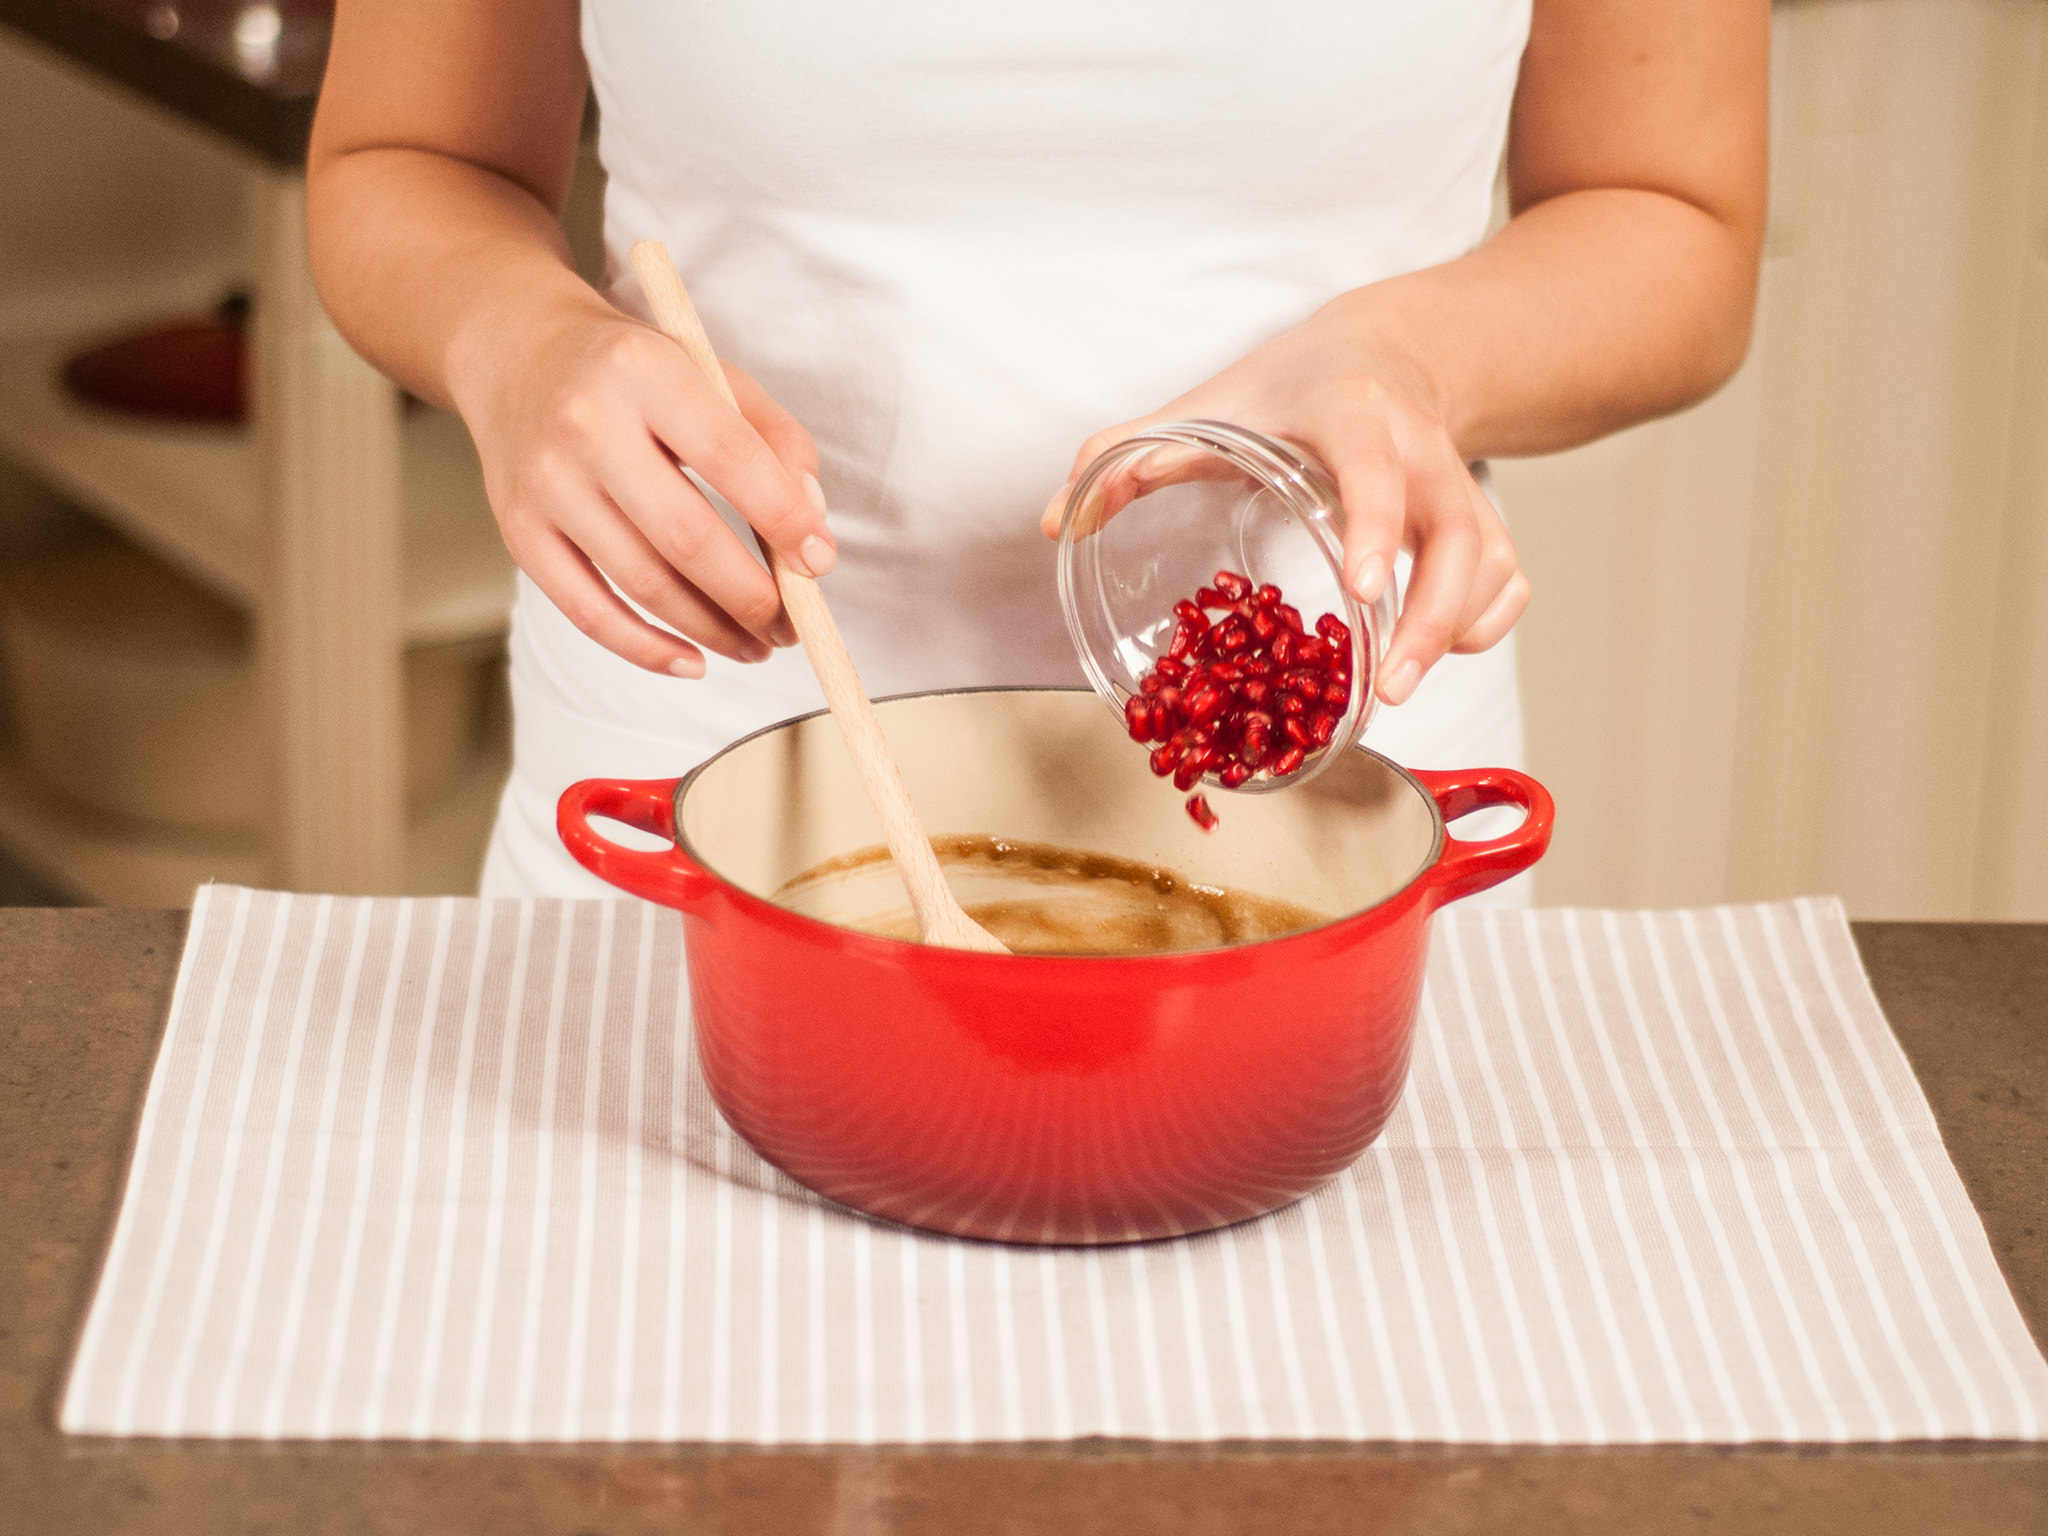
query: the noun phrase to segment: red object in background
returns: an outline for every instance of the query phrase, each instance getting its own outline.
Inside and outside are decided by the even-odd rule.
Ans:
[[[814,1191],[876,1216],[940,1232],[1009,1241],[1096,1243],[1181,1235],[1251,1218],[1303,1198],[1349,1165],[1380,1132],[1404,1085],[1434,910],[1530,867],[1548,846],[1554,812],[1549,795],[1528,776],[1506,769],[1408,773],[1437,827],[1436,857],[1386,900],[1325,925],[1249,946],[1156,955],[1098,957],[987,955],[874,937],[784,910],[711,872],[680,845],[645,853],[610,841],[590,824],[598,815],[674,841],[699,770],[683,780],[578,782],[560,797],[557,830],[576,860],[616,887],[681,911],[697,1051],[715,1102],[734,1129],[771,1162]],[[1484,843],[1451,838],[1443,824],[1483,806],[1520,805],[1529,815],[1514,833]]]
[[[210,317],[155,325],[114,338],[73,357],[64,368],[64,382],[73,395],[91,405],[155,419],[196,423],[238,424],[245,420],[247,391],[246,302],[230,298]]]

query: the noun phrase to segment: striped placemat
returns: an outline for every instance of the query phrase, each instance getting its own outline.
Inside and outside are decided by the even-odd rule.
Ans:
[[[1617,1443],[2037,1438],[2048,1419],[2048,1371],[2015,1309],[1916,1085],[1869,992],[1839,906],[1826,900],[1676,912],[1450,912],[1438,921],[1411,1086],[1382,1139],[1344,1176],[1300,1206],[1217,1235],[1104,1250],[1013,1249],[906,1234],[828,1207],[768,1168],[723,1128],[694,1070],[675,914],[623,902],[343,899],[210,886],[200,893],[121,1211],[60,1414],[70,1432],[169,1436],[800,1442],[1048,1440],[1084,1436]]]

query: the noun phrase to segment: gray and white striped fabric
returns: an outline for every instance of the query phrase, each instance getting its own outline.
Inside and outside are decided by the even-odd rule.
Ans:
[[[1217,1235],[1106,1250],[1027,1250],[906,1234],[827,1206],[767,1168],[721,1125],[692,1069],[679,926],[673,914],[627,902],[361,900],[202,889],[115,1234],[61,1409],[70,1432],[170,1436],[803,1442],[1039,1441],[1080,1436],[1585,1442],[2038,1438],[2048,1417],[2048,1371],[2018,1315],[1916,1085],[1869,992],[1838,905],[1824,900],[1682,912],[1454,912],[1439,920],[1410,1089],[1382,1139],[1344,1176],[1300,1206]]]

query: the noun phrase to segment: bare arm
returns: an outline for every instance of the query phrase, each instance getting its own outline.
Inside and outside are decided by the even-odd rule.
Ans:
[[[615,311],[574,274],[556,219],[569,186],[586,86],[574,0],[342,0],[308,165],[309,227],[315,278],[335,323],[366,357],[421,396],[461,412],[477,442],[494,511],[513,557],[583,631],[636,664],[685,676],[702,675],[701,645],[743,660],[793,641],[771,577],[724,525],[677,465],[695,468],[798,568],[822,575],[834,558],[815,486],[816,452],[806,432],[748,378],[729,369],[745,417],[733,414],[667,339]],[[669,628],[646,623],[615,595],[605,576]]]
[[[1346,573],[1368,602],[1390,578],[1394,551],[1406,546],[1416,556],[1405,608],[1378,685],[1388,703],[1402,703],[1446,650],[1481,651],[1500,641],[1523,611],[1530,592],[1507,531],[1464,467],[1472,459],[1558,450],[1696,401],[1725,381],[1747,349],[1767,192],[1768,0],[1537,0],[1511,121],[1507,169],[1513,218],[1495,238],[1464,258],[1340,295],[1312,318],[1150,416],[1097,434],[1077,454],[1075,469],[1132,429],[1188,415],[1226,419],[1304,441],[1335,470],[1347,512]]]

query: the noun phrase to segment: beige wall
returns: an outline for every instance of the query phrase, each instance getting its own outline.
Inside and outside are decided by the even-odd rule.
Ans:
[[[1538,887],[1543,902],[1666,904],[1833,890],[1863,917],[2048,919],[2048,229],[2048,9],[2033,0],[1797,0],[1775,12],[1773,206],[1756,343],[1738,379],[1705,406],[1572,453],[1497,467],[1538,596],[1522,631],[1531,759],[1561,801],[1560,833]]]

